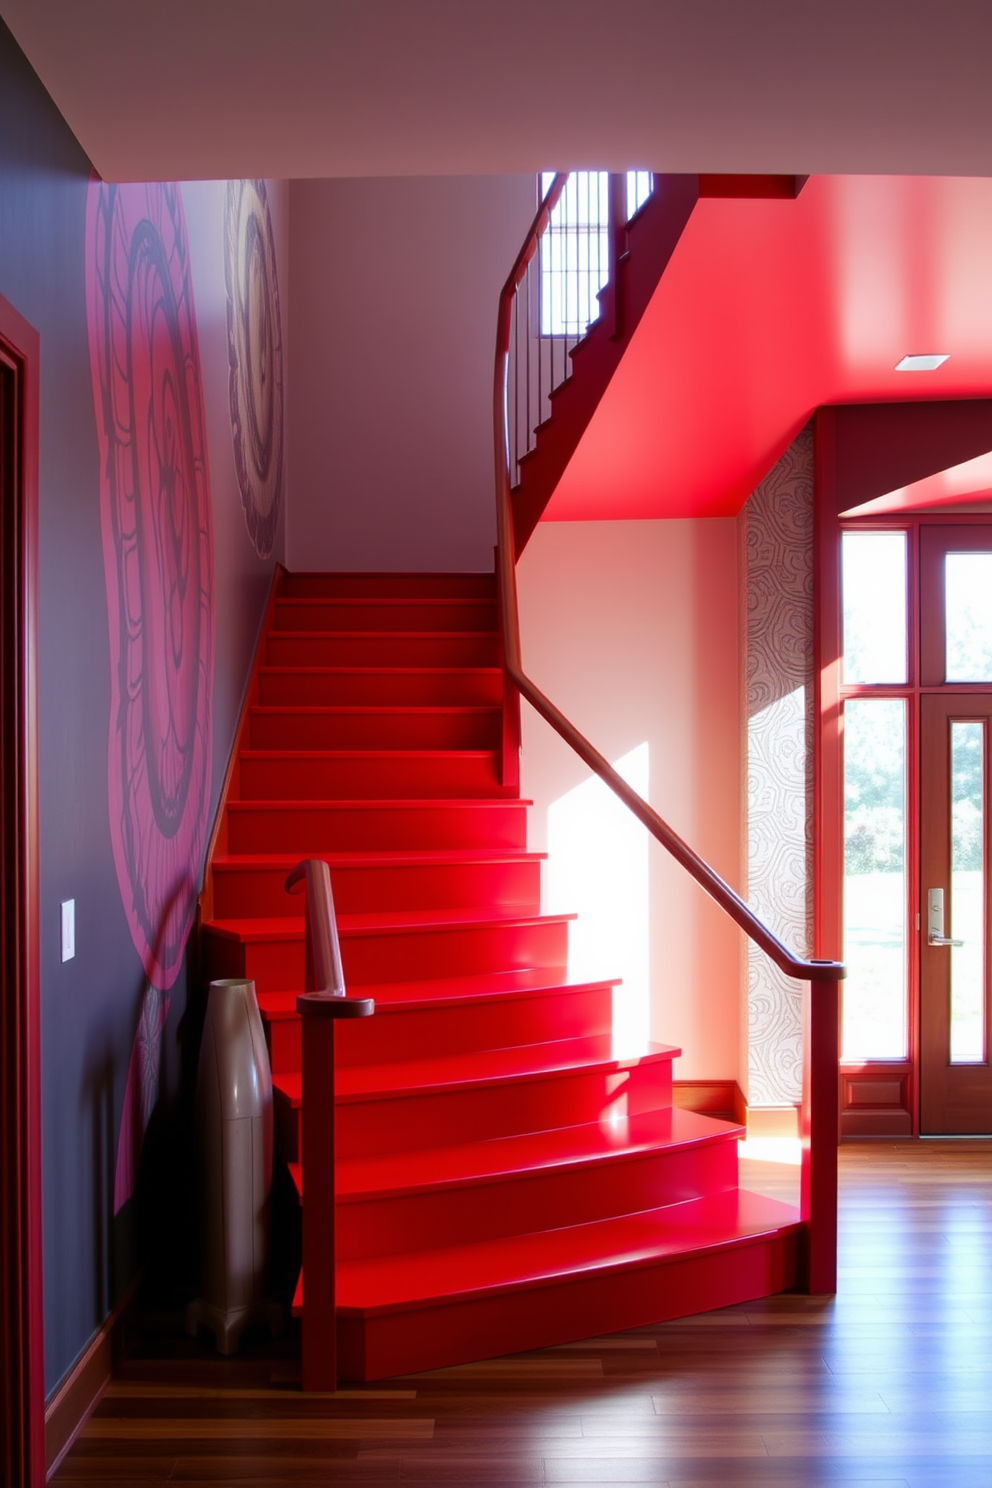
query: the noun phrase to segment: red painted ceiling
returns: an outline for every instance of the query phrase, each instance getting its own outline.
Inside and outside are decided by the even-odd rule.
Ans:
[[[700,200],[618,371],[545,513],[546,520],[728,515],[735,512],[820,404],[992,396],[992,180],[985,178],[811,176],[797,200]],[[953,501],[992,485],[989,468],[974,468],[892,499],[889,505]],[[949,353],[949,361],[933,372],[896,372],[895,365],[907,353]]]

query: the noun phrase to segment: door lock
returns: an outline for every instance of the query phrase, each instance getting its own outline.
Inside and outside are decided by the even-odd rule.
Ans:
[[[963,946],[965,941],[946,937],[944,933],[944,888],[933,888],[928,891],[928,898],[927,943],[931,946]]]

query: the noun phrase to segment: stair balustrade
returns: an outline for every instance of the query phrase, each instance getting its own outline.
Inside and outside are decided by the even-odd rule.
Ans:
[[[303,1262],[311,1320],[320,1320],[321,1333],[317,1333],[317,1322],[304,1322],[302,1344],[302,1371],[306,1390],[332,1391],[337,1388],[334,1143],[335,1121],[334,1045],[336,1020],[369,1017],[374,1011],[374,999],[350,997],[346,993],[328,864],[320,859],[301,860],[284,881],[288,893],[305,891],[305,992],[298,997],[296,1007],[303,1020],[302,1055],[302,1140],[313,1170],[321,1174],[324,1181],[309,1187],[303,1214]]]
[[[536,518],[515,522],[510,471],[519,472],[522,453],[533,448],[533,406],[542,418],[549,389],[565,380],[567,368],[556,383],[553,345],[546,358],[550,384],[542,376],[544,354],[536,358],[536,406],[531,402],[532,268],[568,178],[562,172],[554,176],[501,293],[498,315],[493,404],[497,519],[497,568],[508,715],[523,697],[753,942],[786,974],[804,983],[804,1070],[801,1109],[801,1217],[806,1234],[805,1285],[812,1294],[836,1292],[839,1023],[839,983],[846,974],[841,962],[796,957],[752,911],[742,898],[662,819],[525,673],[522,666],[516,584],[516,560]],[[612,207],[610,278],[601,295],[617,337],[624,329],[621,265],[624,249],[616,214],[624,198],[616,188],[609,193]],[[520,732],[518,720],[504,730],[504,753],[508,756]],[[504,758],[504,782],[518,779],[519,760]],[[521,375],[520,325],[526,327],[527,350]],[[562,366],[580,339],[576,334],[570,348],[563,336]],[[693,187],[686,200],[694,200],[697,187]]]
[[[626,255],[626,226],[652,188],[652,176],[644,171],[621,174],[594,172],[554,173],[535,222],[539,252],[528,252],[526,243],[514,268],[518,292],[513,296],[507,392],[511,468],[514,485],[519,478],[520,460],[534,449],[536,428],[550,416],[552,396],[571,374],[571,354],[603,312],[608,317],[611,336],[623,335],[624,309],[617,266]]]

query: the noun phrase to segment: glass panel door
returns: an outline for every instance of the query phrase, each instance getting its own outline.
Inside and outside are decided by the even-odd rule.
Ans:
[[[921,716],[921,903],[921,1129],[924,1134],[983,1134],[992,1131],[992,1069],[988,1063],[989,971],[986,950],[989,921],[988,843],[989,721],[992,717],[992,693],[972,695],[958,692],[924,695]]]
[[[905,1058],[907,1053],[906,936],[907,891],[906,858],[906,701],[901,698],[857,698],[846,701],[844,713],[844,875],[843,898],[844,954],[848,974],[843,989],[842,1059],[849,1061]]]

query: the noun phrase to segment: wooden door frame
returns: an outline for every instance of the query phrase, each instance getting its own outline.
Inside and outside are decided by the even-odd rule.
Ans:
[[[841,959],[843,944],[843,782],[841,656],[841,530],[856,524],[862,530],[907,530],[909,537],[909,582],[919,605],[918,525],[992,525],[988,512],[893,511],[883,516],[843,519],[837,513],[835,451],[830,425],[831,408],[818,411],[817,425],[826,424],[825,437],[815,439],[814,571],[816,578],[814,618],[814,904],[816,956]],[[920,1133],[920,1024],[918,948],[910,928],[911,950],[908,960],[908,1057],[904,1060],[870,1060],[840,1064],[840,1137],[917,1137]],[[915,667],[912,684],[896,691],[909,697],[909,733],[907,752],[908,923],[912,928],[919,905],[918,817],[920,794],[918,722],[920,680],[915,636],[909,638]]]
[[[0,295],[0,347],[12,441],[0,478],[3,499],[0,556],[3,608],[0,617],[0,717],[3,723],[0,774],[4,823],[0,872],[0,1170],[2,1177],[3,1228],[0,1237],[0,1347],[3,1351],[0,1396],[0,1465],[8,1483],[40,1488],[46,1477],[44,1411],[42,1264],[40,995],[39,952],[37,690],[37,572],[39,396],[39,336]]]

